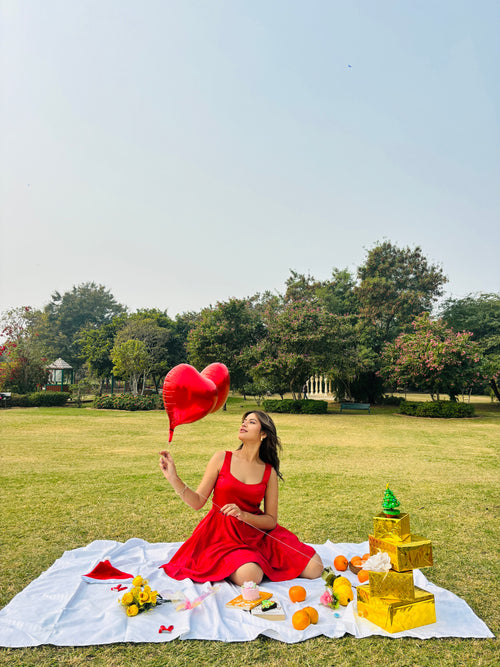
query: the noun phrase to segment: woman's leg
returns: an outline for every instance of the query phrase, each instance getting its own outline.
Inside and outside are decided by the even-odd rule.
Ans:
[[[248,581],[252,581],[258,584],[262,581],[264,574],[262,569],[257,563],[249,562],[239,567],[229,578],[234,583],[239,586]]]
[[[315,551],[315,554],[313,555],[303,571],[300,576],[304,578],[311,579],[319,578],[322,574],[324,568],[323,564],[319,556]]]

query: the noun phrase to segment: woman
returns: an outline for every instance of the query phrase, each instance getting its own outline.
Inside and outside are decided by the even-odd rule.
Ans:
[[[316,578],[322,575],[323,564],[313,548],[299,541],[295,535],[277,524],[278,493],[279,461],[278,451],[281,447],[273,420],[264,412],[254,411],[244,414],[238,437],[242,444],[235,452],[217,452],[209,462],[201,482],[196,491],[189,488],[178,476],[172,456],[168,451],[160,451],[160,467],[164,475],[184,502],[196,510],[202,508],[210,495],[214,491],[212,508],[190,537],[163,568],[168,575],[175,579],[189,578],[196,582],[219,581],[228,578],[238,586],[250,580],[259,584],[265,575],[272,581],[283,581],[297,577]],[[264,510],[259,509],[263,499]]]

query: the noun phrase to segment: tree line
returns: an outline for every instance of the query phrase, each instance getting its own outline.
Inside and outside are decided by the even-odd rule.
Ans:
[[[234,298],[171,318],[164,310],[143,308],[131,313],[103,286],[91,282],[72,287],[71,292],[53,294],[48,304],[40,311],[25,305],[3,314],[0,353],[0,390],[26,393],[47,382],[47,364],[60,356],[75,369],[77,379],[98,382],[100,394],[111,376],[129,381],[132,393],[143,392],[148,383],[158,391],[168,370],[185,361],[200,369],[213,362],[226,363],[231,374],[231,388],[244,394],[259,396],[274,394],[299,396],[306,381],[315,373],[328,377],[338,398],[376,403],[386,390],[414,390],[427,392],[436,398],[447,392],[452,398],[461,393],[492,391],[500,401],[498,382],[500,367],[500,294],[485,293],[458,299],[448,298],[433,315],[447,279],[442,269],[425,258],[420,247],[400,248],[388,240],[368,250],[364,262],[355,272],[334,268],[329,279],[323,280],[291,270],[283,293],[266,291],[243,299]]]

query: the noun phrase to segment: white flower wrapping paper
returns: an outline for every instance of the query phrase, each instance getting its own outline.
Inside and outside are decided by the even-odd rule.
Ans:
[[[392,566],[390,558],[388,553],[379,551],[378,553],[368,558],[363,565],[362,569],[369,571],[378,572],[386,572],[390,570]]]

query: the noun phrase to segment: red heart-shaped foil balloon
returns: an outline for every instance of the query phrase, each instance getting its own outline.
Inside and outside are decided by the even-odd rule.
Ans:
[[[227,399],[230,388],[230,378],[228,369],[223,363],[212,363],[204,369],[201,373],[202,376],[213,381],[217,389],[217,400],[214,406],[210,412],[215,412],[223,406]]]
[[[193,366],[186,364],[180,364],[174,368],[166,375],[163,386],[163,402],[169,418],[169,442],[171,442],[174,430],[177,425],[194,422],[219,409],[225,402],[229,393],[230,379],[227,367],[220,363],[212,363],[200,373]]]

